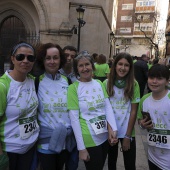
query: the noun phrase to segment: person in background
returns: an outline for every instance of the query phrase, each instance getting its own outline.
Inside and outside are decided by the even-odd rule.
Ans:
[[[102,54],[101,53],[97,59],[97,63],[95,64],[94,77],[96,79],[98,79],[103,82],[106,78],[107,79],[108,76],[110,72],[109,66],[106,62],[106,56]]]
[[[76,139],[79,152],[79,158],[84,161],[87,170],[93,170],[97,168],[98,170],[102,170],[106,159],[108,146],[108,141],[107,143],[108,135],[109,130],[109,141],[112,145],[117,142],[116,134],[117,132],[117,128],[112,108],[110,103],[105,89],[102,83],[98,80],[93,79],[92,77],[94,69],[95,69],[92,57],[86,52],[81,52],[74,60],[73,66],[76,77],[79,79],[69,86],[68,91],[68,106],[71,123]]]
[[[139,57],[135,56],[133,58],[133,63],[137,62],[138,58]]]
[[[110,70],[112,66],[112,65],[114,61],[114,59],[113,58],[109,58],[108,63]]]
[[[68,78],[70,78],[72,83],[76,80],[76,78],[73,72],[73,60],[77,55],[77,49],[75,47],[71,46],[65,46],[63,49],[64,56],[66,60],[66,62],[63,66],[59,71],[60,73]]]
[[[44,72],[39,78],[39,85],[37,93],[39,101],[39,105],[38,109],[39,111],[38,118],[40,126],[40,133],[38,143],[38,153],[40,161],[41,167],[42,165],[43,170],[62,170],[68,158],[69,154],[75,147],[76,143],[71,126],[70,118],[69,117],[67,107],[67,90],[69,85],[67,78],[59,73],[58,70],[66,63],[65,58],[63,55],[62,48],[57,44],[47,43],[42,45],[39,49],[37,56],[37,62],[41,67]]]
[[[94,59],[94,64],[96,64],[98,56],[98,54],[97,53],[93,53],[92,55],[93,61]]]
[[[77,49],[75,47],[71,46],[65,46],[63,49],[64,56],[66,60],[66,62],[63,67],[59,70],[60,73],[65,76],[71,80],[71,84],[72,83],[77,80],[77,79],[73,71],[73,61],[74,59],[77,55]],[[68,170],[76,170],[78,167],[79,158],[78,157],[78,151],[76,146],[70,154],[69,152],[69,156],[67,161],[65,165],[65,169]]]
[[[11,70],[7,70],[4,74],[0,79],[0,94],[1,98],[0,103],[0,155],[7,153],[9,160],[9,170],[30,170],[33,156],[35,149],[35,144],[38,138],[39,132],[39,126],[37,122],[37,115],[38,101],[37,96],[35,91],[34,78],[28,74],[31,70],[35,61],[36,57],[34,48],[29,44],[25,42],[20,42],[14,46],[11,51]]]
[[[148,71],[153,65],[153,63],[150,59],[147,64],[148,66]]]
[[[140,100],[140,95],[139,86],[137,82],[134,78],[134,75],[133,60],[130,54],[126,53],[119,53],[115,59],[115,61],[111,68],[111,73],[110,71],[109,79],[104,81],[105,88],[106,88],[108,93],[110,102],[116,119],[117,129],[118,127],[118,133],[117,135],[118,139],[121,143],[121,150],[123,153],[124,161],[124,165],[126,170],[135,170],[136,168],[135,161],[136,163],[136,150],[135,131],[134,127],[136,119],[137,114],[137,110],[138,104]],[[111,170],[116,169],[116,166],[118,154],[118,142],[116,145],[110,146],[109,145],[108,158],[108,169]]]
[[[149,169],[152,170],[169,170],[170,168],[170,160],[169,162],[170,154],[170,141],[169,143],[170,135],[170,122],[169,124],[170,116],[170,92],[167,87],[169,80],[170,73],[168,67],[164,65],[156,64],[151,67],[151,68],[148,73],[148,85],[152,92],[147,94],[143,96],[139,104],[138,113],[137,117],[138,119],[139,124],[142,129],[147,129],[148,133],[147,135],[148,149],[148,155]]]
[[[134,70],[135,78],[137,81],[139,85],[140,89],[140,97],[142,97],[144,93],[145,87],[147,82],[148,66],[147,64],[148,58],[146,54],[143,54],[140,59],[136,60],[138,61],[134,63]]]

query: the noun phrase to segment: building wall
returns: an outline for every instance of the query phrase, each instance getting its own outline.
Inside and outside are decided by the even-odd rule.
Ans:
[[[137,27],[139,27],[139,23],[135,21],[138,15],[146,16],[144,15],[152,15],[155,11],[155,5],[154,7],[150,6],[148,7],[144,6],[140,7],[135,6],[139,4],[136,3],[150,3],[150,1],[139,0],[119,0],[118,9],[118,16],[116,26],[116,43],[115,43],[119,48],[121,53],[123,51],[129,52],[132,55],[140,56],[143,54],[147,54],[150,58],[152,54],[149,43],[141,43],[141,41],[145,41],[146,40],[145,35],[140,31],[142,30],[137,30]],[[144,28],[147,35],[149,37],[152,35],[154,26],[153,18],[153,16],[151,21],[150,21],[145,22],[143,19],[146,19],[144,18],[143,17],[140,23],[141,28]],[[127,43],[122,43],[123,41],[127,41]],[[146,26],[148,30],[145,29]]]
[[[110,44],[109,39],[109,35],[111,31],[112,14],[113,4],[113,0],[92,0],[94,1],[88,0],[85,1],[75,0],[70,1],[66,0],[8,0],[0,0],[0,25],[7,16],[13,15],[19,18],[24,24],[26,29],[30,31],[35,31],[40,34],[40,42],[43,43],[52,42],[60,44],[62,48],[63,47],[68,44],[73,45],[77,48],[77,40],[78,36],[72,32],[70,32],[74,25],[76,26],[78,25],[76,9],[81,3],[85,9],[84,18],[86,24],[81,29],[81,37],[80,50],[87,50],[91,53],[95,52],[100,53],[104,53],[107,57],[109,54],[109,50]]]

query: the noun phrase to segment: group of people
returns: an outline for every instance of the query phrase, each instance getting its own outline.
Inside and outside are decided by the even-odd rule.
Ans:
[[[106,68],[105,76],[94,76],[99,65],[105,63],[105,56],[101,54],[99,63],[94,63],[93,57],[86,51],[83,51],[78,54],[76,49],[71,46],[67,46],[62,49],[58,44],[48,43],[41,45],[36,54],[34,49],[29,43],[21,42],[14,46],[11,52],[11,69],[6,71],[4,75],[0,78],[0,92],[1,96],[0,105],[0,169],[5,169],[9,164],[9,170],[31,170],[35,153],[37,153],[42,170],[61,170],[65,167],[66,170],[77,170],[79,159],[83,160],[87,170],[102,170],[107,156],[108,156],[108,170],[116,169],[118,153],[118,144],[121,143],[121,150],[123,153],[125,170],[136,170],[136,145],[134,124],[138,117],[140,127],[148,130],[148,152],[149,166],[151,170],[166,169],[170,169],[170,164],[168,160],[170,153],[169,131],[170,129],[169,122],[170,118],[169,111],[170,102],[169,101],[170,91],[166,88],[169,77],[169,70],[166,66],[158,64],[152,66],[148,73],[148,85],[152,92],[141,98],[139,83],[135,80],[134,69],[134,63],[131,55],[127,53],[119,53],[116,57],[110,69]],[[41,69],[41,74],[35,78],[29,74],[34,66],[35,62]],[[142,115],[143,112],[149,112],[151,120]],[[102,78],[100,81],[98,77]]]

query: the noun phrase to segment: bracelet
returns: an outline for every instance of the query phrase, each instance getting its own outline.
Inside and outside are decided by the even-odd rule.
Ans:
[[[132,142],[132,137],[129,135],[125,134],[124,138],[130,139]]]
[[[143,130],[146,129],[140,124],[139,123],[139,127]]]

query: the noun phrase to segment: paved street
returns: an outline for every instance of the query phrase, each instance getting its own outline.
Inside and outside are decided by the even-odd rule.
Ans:
[[[146,130],[141,130],[137,124],[137,122],[135,126],[136,134],[136,145],[137,149],[136,156],[136,170],[149,170],[147,162],[147,151],[146,134]],[[124,170],[123,157],[121,152],[120,151],[118,158],[117,166],[117,170]],[[81,161],[79,162],[79,166],[78,170],[85,170],[85,167],[83,162]],[[107,159],[105,165],[104,170],[108,170],[107,165]],[[97,166],[96,169],[97,170]]]

